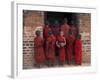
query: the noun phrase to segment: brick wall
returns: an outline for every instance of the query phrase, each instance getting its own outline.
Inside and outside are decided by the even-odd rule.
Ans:
[[[79,16],[79,32],[81,33],[82,37],[82,41],[83,47],[82,45],[83,49],[82,47],[83,51],[82,49],[83,52],[82,56],[83,54],[82,58],[83,56],[83,62],[88,63],[92,62],[91,61],[91,14],[83,13],[82,12]]]
[[[39,11],[23,11],[23,23],[24,21],[23,26],[24,24],[23,29],[23,67],[24,69],[31,68],[32,68],[34,61],[33,54],[34,56],[34,48],[33,50],[34,42],[33,42],[35,35],[34,34],[35,28],[36,30],[38,26],[39,28],[43,23],[43,19],[44,21],[43,17],[43,13]]]

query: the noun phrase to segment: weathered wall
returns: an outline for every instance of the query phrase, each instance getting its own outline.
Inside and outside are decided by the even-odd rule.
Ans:
[[[92,62],[91,61],[91,14],[85,13],[81,13],[79,16],[79,32],[81,33],[82,37],[83,51],[83,55],[82,53],[83,57],[83,62],[88,63]]]
[[[24,21],[23,26],[24,24],[23,29],[23,68],[32,68],[33,67],[34,57],[33,59],[34,51],[33,47],[34,45],[34,41],[33,43],[34,39],[34,36],[35,38],[34,32],[36,28],[41,26],[43,23],[43,19],[44,21],[43,17],[43,13],[38,11],[24,11],[23,14],[23,23]]]

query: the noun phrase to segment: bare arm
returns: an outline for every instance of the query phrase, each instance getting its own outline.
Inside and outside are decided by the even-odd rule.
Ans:
[[[56,41],[57,48],[58,47],[60,47],[60,44],[59,46],[58,41]]]

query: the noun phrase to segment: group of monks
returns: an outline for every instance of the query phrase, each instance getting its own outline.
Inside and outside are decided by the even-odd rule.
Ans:
[[[38,29],[36,32],[36,37],[34,39],[34,54],[35,66],[40,68],[43,65],[45,65],[49,67],[50,66],[57,66],[55,65],[63,66],[67,64],[70,65],[72,64],[77,65],[81,65],[82,63],[82,48],[81,35],[76,32],[77,31],[75,26],[74,25],[72,20],[71,26],[70,24],[69,26],[67,19],[65,18],[63,22],[63,24],[59,25],[58,20],[57,22],[56,20],[54,25],[50,25],[49,22],[46,22],[44,27],[43,28],[43,39],[40,35],[41,33]]]

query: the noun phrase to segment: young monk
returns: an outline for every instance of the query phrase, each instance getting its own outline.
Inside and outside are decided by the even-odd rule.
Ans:
[[[82,63],[82,46],[81,35],[78,35],[76,40],[75,41],[75,64],[77,65],[81,65]]]
[[[45,59],[44,51],[43,46],[43,40],[40,35],[40,31],[38,29],[36,32],[36,37],[34,39],[34,54],[35,64],[38,65],[36,66],[40,68],[44,63]]]
[[[59,34],[59,36],[57,38],[56,44],[59,50],[58,49],[59,53],[59,57],[60,65],[62,65],[63,66],[65,62],[66,53],[65,52],[65,47],[64,47],[66,44],[66,42],[63,31],[62,30]]]
[[[68,22],[67,18],[64,18],[63,24],[61,26],[61,31],[65,32],[64,33],[64,34],[65,39],[68,35],[70,28],[69,24],[68,26]]]
[[[53,35],[51,31],[49,31],[49,37],[47,38],[46,45],[46,54],[48,62],[48,66],[54,66],[55,62],[55,43],[56,39],[54,35]]]
[[[66,45],[67,43],[66,47],[67,46],[66,52],[67,52],[66,56],[67,55],[68,64],[72,64],[73,62],[73,58],[74,58],[73,54],[74,52],[74,48],[75,36],[74,37],[73,32],[69,32],[69,34],[67,38],[66,39]]]
[[[54,34],[55,37],[59,34],[60,30],[60,25],[58,21],[56,20],[55,19],[54,25],[52,25],[51,29],[53,34]]]
[[[56,39],[59,34],[60,30],[60,25],[58,21],[56,20],[55,20],[53,25],[51,25],[51,28],[52,32],[55,37]],[[58,55],[59,57],[58,47],[56,45],[55,50],[56,62],[58,65]]]
[[[46,46],[47,48],[46,43],[47,39],[49,36],[49,31],[51,30],[50,25],[48,21],[47,22],[46,20],[45,25],[43,29],[43,34],[44,44],[44,48],[45,58],[46,56]],[[47,62],[47,61],[46,60],[46,62]]]
[[[43,29],[43,38],[46,40],[48,38],[49,34],[48,34],[51,29],[48,21],[47,20]]]
[[[78,32],[76,31],[78,31],[76,26],[75,25],[73,20],[72,19],[70,26],[70,31],[74,33],[72,34],[76,37]]]

